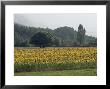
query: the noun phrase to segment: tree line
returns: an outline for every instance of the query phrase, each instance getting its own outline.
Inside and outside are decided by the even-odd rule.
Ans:
[[[49,28],[40,28],[40,27],[38,28],[25,26],[18,24],[15,23],[14,26],[14,46],[17,47],[47,47],[45,46],[52,47],[96,47],[97,45],[97,39],[96,37],[88,36],[86,34],[86,30],[81,23],[80,25],[79,23],[78,31],[74,30],[74,28],[66,26],[57,28],[53,30]]]

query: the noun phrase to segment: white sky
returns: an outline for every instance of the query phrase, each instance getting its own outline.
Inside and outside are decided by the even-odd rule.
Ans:
[[[49,14],[43,13],[45,14],[15,14],[14,21],[14,22],[24,25],[28,26],[41,27],[45,28],[47,27],[51,29],[54,29],[60,27],[67,26],[72,27],[76,30],[78,30],[79,23],[80,24],[82,24],[86,30],[86,34],[88,35],[97,37],[97,14],[93,13],[65,13],[59,14],[61,13],[56,14],[58,13],[54,14]]]

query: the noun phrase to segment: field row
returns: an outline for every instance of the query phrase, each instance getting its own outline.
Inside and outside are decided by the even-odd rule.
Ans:
[[[14,62],[15,68],[15,72],[19,72],[32,71],[36,71],[53,70],[58,70],[77,69],[92,68],[96,68],[97,60],[97,49],[95,48],[31,48],[33,49],[25,48],[15,48],[14,51],[14,58],[15,58]]]

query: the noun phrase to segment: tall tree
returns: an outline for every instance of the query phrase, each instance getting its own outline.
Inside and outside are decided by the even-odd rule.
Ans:
[[[82,24],[80,24],[78,28],[77,37],[77,41],[78,41],[80,46],[83,45],[84,45],[85,34],[86,32],[85,27],[84,29]]]

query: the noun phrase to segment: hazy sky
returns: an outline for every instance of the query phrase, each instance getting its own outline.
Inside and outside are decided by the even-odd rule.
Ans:
[[[53,29],[58,28],[56,27],[61,27],[66,26],[73,27],[77,32],[79,24],[82,24],[86,30],[86,34],[88,35],[97,37],[97,14],[93,13],[68,13],[56,14],[58,13],[54,14],[49,14],[43,13],[45,14],[15,14],[14,21],[14,22],[24,25],[28,26],[41,27],[45,28],[47,27]]]

